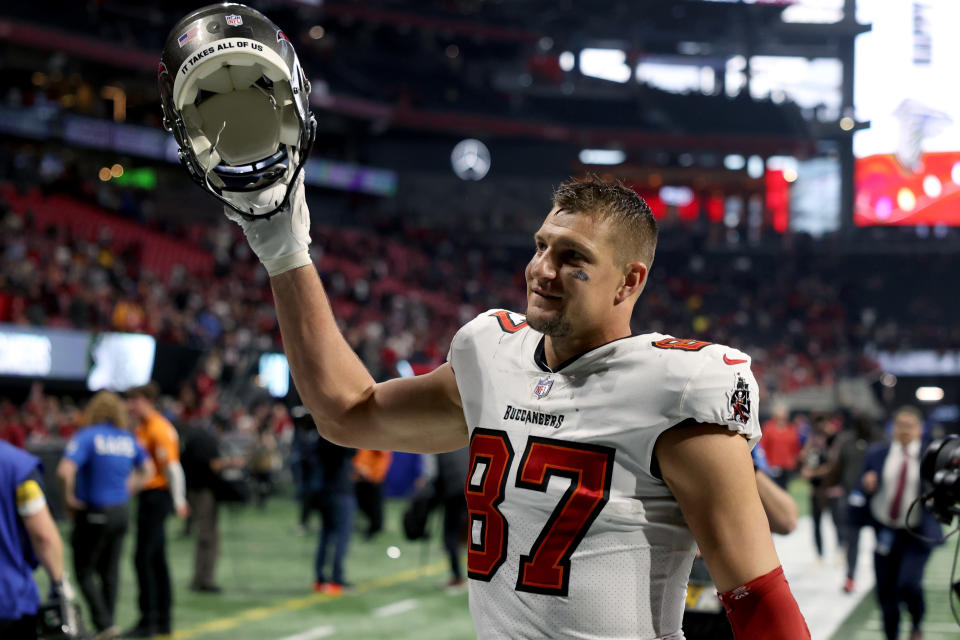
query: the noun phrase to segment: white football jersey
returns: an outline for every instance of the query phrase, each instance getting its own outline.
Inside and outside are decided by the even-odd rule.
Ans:
[[[629,639],[680,638],[685,592],[696,545],[674,498],[655,470],[654,446],[660,433],[688,419],[722,425],[747,437],[752,447],[760,439],[756,385],[747,355],[730,347],[651,333],[617,340],[589,351],[551,371],[545,364],[542,334],[529,328],[521,314],[491,309],[461,328],[453,339],[448,358],[454,370],[470,435],[470,465],[465,487],[470,519],[469,551],[470,607],[479,638],[554,638]]]

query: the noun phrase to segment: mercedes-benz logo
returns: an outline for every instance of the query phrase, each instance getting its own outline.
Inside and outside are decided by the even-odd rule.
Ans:
[[[483,179],[489,171],[491,164],[491,156],[489,150],[484,143],[476,139],[464,139],[455,146],[451,154],[451,162],[454,173],[463,180],[469,180],[478,181]]]

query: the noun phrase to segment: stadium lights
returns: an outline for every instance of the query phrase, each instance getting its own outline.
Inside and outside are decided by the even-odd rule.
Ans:
[[[399,360],[396,365],[397,372],[399,373],[401,377],[413,377],[415,374],[411,364],[406,360]]]
[[[316,40],[322,39],[325,35],[325,30],[323,26],[319,25],[315,25],[310,28],[308,33],[310,38]]]
[[[936,198],[940,196],[942,192],[942,185],[939,179],[933,175],[927,175],[924,179],[922,185],[923,185],[923,189],[926,195],[932,198]]]
[[[765,164],[762,157],[753,154],[747,161],[747,173],[750,178],[757,179],[761,178],[764,174]]]
[[[617,165],[622,163],[626,160],[626,155],[624,151],[616,149],[584,149],[579,152],[579,159],[582,164],[603,165]]]
[[[938,402],[942,400],[944,396],[944,391],[941,387],[933,386],[918,387],[915,394],[918,401],[925,402]]]
[[[572,71],[575,65],[575,56],[572,52],[568,51],[564,51],[559,55],[558,62],[561,69],[566,72]]]
[[[626,52],[618,49],[584,48],[580,53],[580,70],[583,75],[620,83],[627,83],[633,75],[631,68],[626,63]]]
[[[101,95],[104,99],[111,100],[113,104],[113,119],[117,122],[124,122],[126,117],[126,108],[127,98],[126,93],[122,88],[113,86],[104,86],[101,90]]]
[[[912,211],[916,206],[917,202],[916,195],[908,187],[902,187],[897,194],[897,206],[903,211]]]
[[[678,186],[664,185],[659,192],[660,199],[667,205],[681,207],[689,205],[694,200],[694,192],[690,187],[684,186]]]
[[[737,171],[743,169],[746,163],[744,156],[737,154],[731,154],[724,157],[724,167],[729,170]]]
[[[775,155],[767,158],[766,163],[767,169],[771,171],[780,171],[784,180],[788,183],[793,183],[798,179],[799,175],[798,170],[799,164],[796,158],[792,156],[780,155]]]

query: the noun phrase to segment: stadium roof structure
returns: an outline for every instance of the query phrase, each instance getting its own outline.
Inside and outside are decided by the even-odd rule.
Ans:
[[[865,29],[849,18],[833,24],[786,23],[781,15],[792,2],[709,2],[701,0],[598,0],[590,4],[550,0],[452,0],[443,2],[274,0],[248,3],[268,13],[294,40],[314,83],[314,105],[386,129],[422,130],[442,133],[540,139],[586,145],[656,146],[665,150],[696,148],[766,154],[806,154],[825,130],[790,101],[752,100],[747,89],[732,97],[723,91],[726,61],[733,55],[747,59],[746,80],[752,55],[847,58],[855,35]],[[197,3],[184,1],[131,3],[107,0],[95,6],[41,2],[7,6],[0,18],[0,40],[135,72],[146,83],[169,25]],[[634,68],[644,59],[697,67],[714,76],[711,91],[676,93],[635,81]],[[590,77],[571,66],[571,59],[590,48],[619,52],[630,81],[618,82]]]

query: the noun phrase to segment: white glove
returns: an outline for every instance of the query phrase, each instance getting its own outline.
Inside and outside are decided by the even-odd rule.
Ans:
[[[53,582],[51,585],[51,591],[56,595],[67,601],[71,602],[75,600],[76,596],[71,583],[65,571],[60,581]]]
[[[74,605],[76,598],[75,593],[66,573],[64,571],[61,580],[51,583],[51,597],[59,603],[61,617],[60,621],[61,625],[61,630],[67,637],[71,638],[78,637],[80,632],[80,624],[77,618],[77,609]]]
[[[268,219],[247,220],[229,207],[224,207],[225,216],[241,226],[252,250],[272,276],[312,263],[309,253],[310,238],[309,234],[310,222],[309,210],[305,202],[302,172],[292,189],[289,201],[285,207]],[[267,203],[282,196],[286,185],[278,184],[259,191],[244,194],[234,193],[223,195],[242,209],[249,203],[256,204]]]

